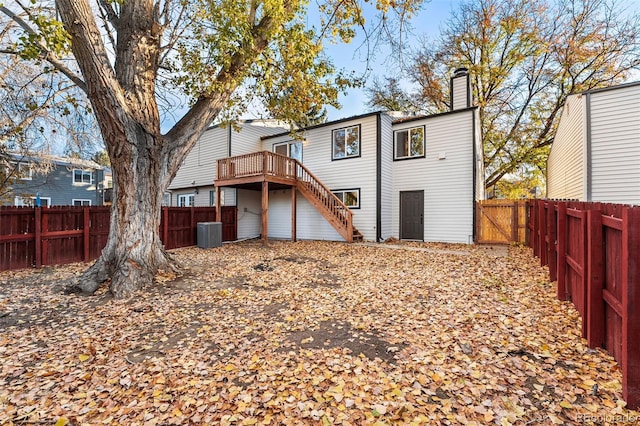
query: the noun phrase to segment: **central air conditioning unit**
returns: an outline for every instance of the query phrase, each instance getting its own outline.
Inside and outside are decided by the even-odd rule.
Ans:
[[[222,222],[199,222],[197,225],[197,243],[198,247],[203,248],[207,248],[222,247]]]

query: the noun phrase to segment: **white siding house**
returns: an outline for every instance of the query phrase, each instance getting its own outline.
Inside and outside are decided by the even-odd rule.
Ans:
[[[260,167],[270,161],[290,160],[269,153],[280,154],[298,160],[294,180],[300,179],[301,169],[306,170],[346,206],[352,214],[352,225],[365,241],[383,241],[391,237],[410,240],[470,243],[474,241],[475,201],[484,197],[481,141],[477,108],[470,105],[469,77],[465,70],[457,70],[451,82],[452,110],[443,114],[396,119],[394,114],[373,112],[301,129],[295,137],[282,129],[243,124],[241,133],[229,133],[229,129],[215,128],[208,130],[188,157],[170,188],[174,206],[182,193],[194,193],[194,205],[208,205],[200,194],[213,191],[216,174],[216,160],[224,160],[223,168],[233,176],[221,179],[218,189],[223,192],[224,205],[237,205],[238,217],[237,238],[259,237],[265,228],[267,238],[286,239],[345,240],[345,231],[332,222],[334,217],[324,212],[319,201],[311,198],[303,183],[287,183],[284,178],[274,181],[272,175],[246,177],[246,157],[237,156],[254,153]]]
[[[586,92],[569,97],[563,111],[547,164],[547,197],[555,199],[574,199],[586,201],[608,202],[630,204],[640,204],[640,82]]]
[[[216,166],[217,159],[235,155],[239,155],[256,151],[260,149],[260,136],[283,132],[284,130],[276,120],[242,120],[236,124],[235,128],[231,126],[213,126],[206,130],[185,159],[181,167],[169,187],[166,204],[173,206],[210,206],[215,204],[214,189],[214,183],[217,171]],[[223,192],[223,205],[231,206],[236,205],[236,191],[230,188]]]

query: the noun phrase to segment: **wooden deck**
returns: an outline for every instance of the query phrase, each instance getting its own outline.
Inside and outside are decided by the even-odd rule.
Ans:
[[[268,191],[285,187],[296,188],[292,192],[292,240],[296,241],[296,218],[297,192],[301,193],[323,216],[340,234],[348,243],[362,238],[361,234],[352,225],[352,211],[303,165],[295,159],[268,151],[262,151],[218,160],[217,165],[216,194],[217,205],[220,205],[220,187],[244,188],[262,191],[262,237],[265,241],[268,234]]]

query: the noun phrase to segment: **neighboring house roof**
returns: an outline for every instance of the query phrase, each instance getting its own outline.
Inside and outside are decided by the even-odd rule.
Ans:
[[[266,127],[284,127],[287,125],[283,121],[276,119],[260,119],[256,118],[254,119],[240,119],[236,120],[231,123],[218,123],[210,126],[205,130],[208,130],[222,127],[226,127],[236,125],[250,124],[250,125]]]
[[[99,170],[111,170],[91,160],[88,160],[43,154],[23,155],[19,153],[12,152],[8,154],[16,161],[40,162],[45,161],[50,162],[56,165],[67,166],[81,168],[89,168]]]
[[[578,94],[589,94],[614,90],[631,87],[636,86],[640,86],[640,81],[633,81],[635,82],[624,83],[622,84],[605,87],[594,89],[589,90],[577,93]]]

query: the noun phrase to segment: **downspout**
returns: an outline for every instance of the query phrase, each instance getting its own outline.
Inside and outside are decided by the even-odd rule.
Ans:
[[[382,211],[382,174],[382,126],[381,113],[379,112],[376,116],[377,121],[376,150],[376,242],[382,242]]]
[[[477,163],[476,122],[476,116],[477,108],[472,111],[472,143],[473,147],[472,151],[473,159],[473,191],[472,210],[473,214],[472,219],[472,242],[475,243],[477,239],[476,231],[477,227],[477,211],[476,207],[477,191],[477,172],[478,170]]]

